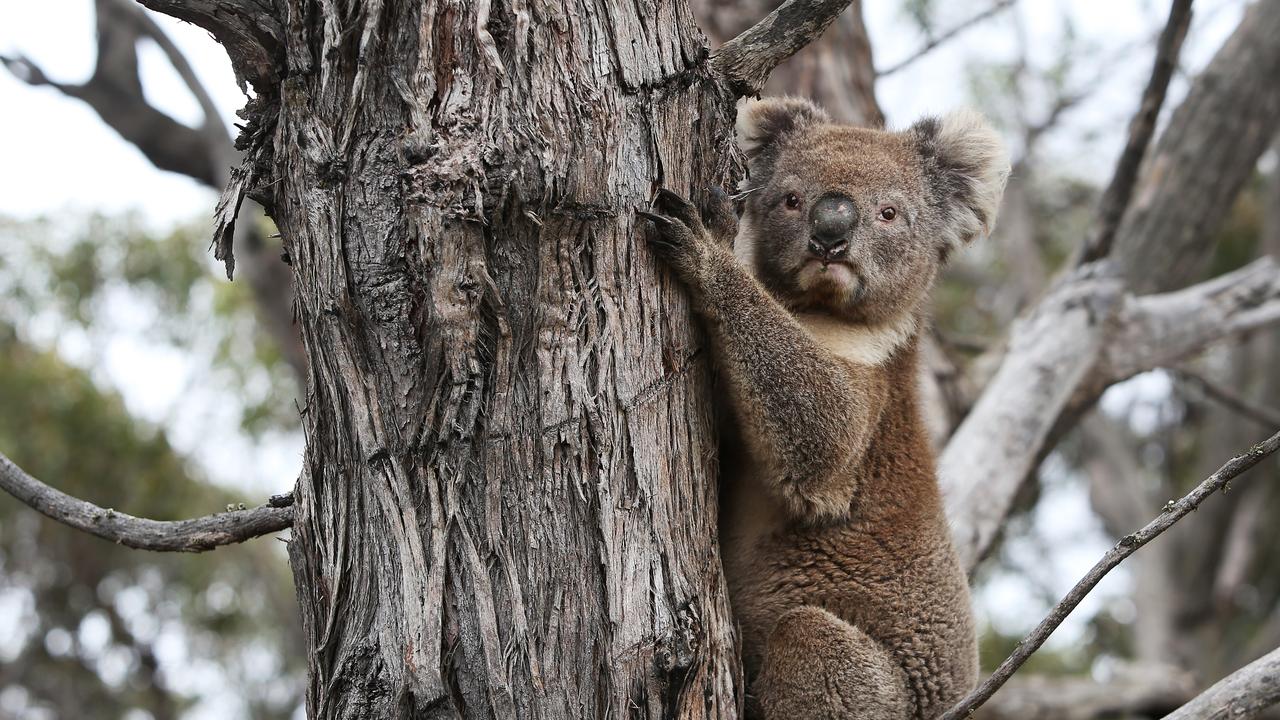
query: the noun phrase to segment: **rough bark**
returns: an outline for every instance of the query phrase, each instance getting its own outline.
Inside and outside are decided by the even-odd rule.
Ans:
[[[1144,176],[1135,191],[1134,200],[1117,230],[1115,251],[1130,288],[1141,293],[1164,291],[1182,287],[1202,277],[1213,247],[1207,241],[1231,209],[1238,193],[1255,169],[1256,162],[1280,129],[1280,88],[1273,80],[1280,72],[1280,3],[1260,2],[1248,7],[1238,28],[1194,82],[1150,156]]]
[[[420,1],[315,4],[287,1],[280,92],[259,95],[246,134],[245,186],[274,214],[295,272],[298,314],[311,371],[304,418],[307,442],[290,551],[309,649],[308,714],[318,718],[735,716],[742,688],[715,540],[714,447],[705,360],[682,295],[635,240],[632,209],[646,203],[655,181],[697,196],[729,176],[732,98],[718,94],[707,73],[707,49],[684,4],[639,6],[608,1],[455,4]]]

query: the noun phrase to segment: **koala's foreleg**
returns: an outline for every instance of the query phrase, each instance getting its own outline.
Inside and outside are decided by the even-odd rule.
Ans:
[[[905,675],[888,650],[855,626],[818,607],[803,606],[784,613],[768,639],[763,667],[752,689],[765,720],[907,720],[913,715]]]
[[[880,375],[854,365],[825,350],[735,259],[724,243],[713,240],[693,207],[668,191],[661,191],[654,205],[659,214],[641,213],[655,223],[659,233],[652,243],[692,292],[694,304],[711,334],[715,355],[732,396],[738,421],[754,456],[768,464],[771,486],[792,516],[805,521],[838,518],[848,513],[855,488],[851,468],[862,456],[881,408]]]

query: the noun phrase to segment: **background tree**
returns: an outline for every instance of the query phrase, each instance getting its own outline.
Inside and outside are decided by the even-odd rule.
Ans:
[[[414,707],[500,715],[509,707],[550,715],[632,706],[725,715],[737,687],[712,540],[702,359],[678,304],[631,243],[628,208],[645,200],[649,178],[694,191],[728,178],[728,89],[751,90],[783,52],[809,36],[767,24],[705,65],[681,5],[641,18],[615,8],[478,7],[420,27],[406,3],[289,8],[280,15],[246,3],[236,18],[210,16],[202,3],[153,3],[211,28],[258,91],[244,146],[249,152],[220,218],[219,253],[228,256],[230,211],[240,189],[257,187],[275,211],[303,294],[298,309],[313,365],[305,414],[311,441],[292,548],[312,656],[310,707],[319,716]],[[1140,116],[1110,187],[1101,197],[1044,162],[1042,140],[1089,95],[1068,64],[1082,52],[1065,32],[1061,64],[975,69],[975,92],[1022,142],[997,250],[962,265],[940,292],[939,333],[932,364],[935,427],[962,549],[973,562],[992,553],[1055,482],[1087,471],[1108,530],[1125,535],[1239,447],[1185,420],[1180,393],[1158,399],[1175,413],[1152,429],[1119,412],[1089,413],[1107,387],[1152,367],[1179,367],[1196,394],[1224,404],[1223,380],[1188,365],[1205,346],[1259,331],[1277,318],[1276,266],[1256,258],[1256,232],[1227,212],[1277,128],[1276,7],[1259,2],[1186,93],[1134,185],[1163,89]],[[1147,662],[1106,681],[1026,682],[1045,716],[1157,713],[1275,644],[1208,661],[1214,636],[1234,622],[1247,633],[1276,605],[1265,591],[1253,613],[1219,610],[1211,621],[1176,566],[1158,555],[1183,533],[1200,569],[1216,598],[1235,597],[1271,568],[1245,501],[1206,531],[1186,524],[1142,552],[1136,586],[1163,605],[1115,636],[1100,624],[1092,653]],[[856,92],[824,98],[843,118],[877,122],[870,44],[856,3],[809,58],[796,58],[784,87],[820,95],[843,81]],[[908,4],[925,37],[910,63],[977,23],[1008,15],[1016,36],[1021,16],[1000,1],[944,25],[933,3]],[[1177,441],[1155,456],[1153,439],[1195,437],[1201,467],[1175,480]],[[592,581],[566,608],[549,579],[565,566]],[[1011,684],[987,709],[1026,717],[1025,691]],[[585,68],[590,55],[613,72],[547,75],[545,57],[568,57],[568,68]],[[706,27],[725,38],[746,24],[713,4]],[[404,598],[442,596],[454,600],[397,615]],[[792,3],[787,7],[834,16],[844,4]],[[1118,421],[1137,437],[1103,453]],[[579,30],[566,48],[542,23]],[[1174,663],[1192,675],[1145,671],[1154,660]],[[1177,46],[1162,39],[1160,67],[1171,69]],[[1178,5],[1163,37],[1180,38]],[[573,678],[541,674],[551,658]],[[560,517],[530,516],[533,507],[555,507]],[[423,572],[388,586],[408,566]],[[1270,417],[1250,402],[1245,417]],[[784,9],[774,21],[806,19]],[[669,319],[651,312],[672,302]]]

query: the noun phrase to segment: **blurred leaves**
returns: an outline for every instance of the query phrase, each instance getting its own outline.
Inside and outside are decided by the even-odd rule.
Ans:
[[[242,429],[255,439],[270,431],[296,430],[298,421],[293,402],[297,392],[292,375],[276,344],[260,330],[252,294],[245,283],[225,283],[214,273],[214,263],[207,252],[208,223],[188,223],[162,233],[149,232],[135,216],[111,217],[92,215],[85,217],[18,221],[0,218],[0,318],[22,319],[51,335],[79,334],[89,341],[92,362],[98,361],[108,340],[126,330],[144,335],[148,342],[165,344],[193,362],[191,376],[207,387],[223,388],[242,403]]]
[[[134,218],[92,217],[20,222],[0,219],[0,409],[0,450],[38,478],[72,495],[137,515],[169,520],[220,511],[228,504],[262,500],[207,485],[198,469],[173,448],[161,426],[133,417],[120,395],[102,386],[103,349],[120,334],[132,334],[191,359],[190,383],[224,388],[229,404],[241,407],[243,426],[257,433],[296,426],[291,375],[265,337],[257,332],[253,306],[244,288],[221,281],[204,252],[206,232],[195,224],[151,234]],[[0,716],[21,716],[42,711],[60,717],[118,717],[135,708],[158,720],[181,717],[189,711],[212,717],[285,718],[297,708],[305,668],[290,577],[283,546],[269,539],[199,555],[152,554],[112,545],[44,518],[6,495],[0,494]],[[59,355],[64,346],[75,356],[75,366]]]

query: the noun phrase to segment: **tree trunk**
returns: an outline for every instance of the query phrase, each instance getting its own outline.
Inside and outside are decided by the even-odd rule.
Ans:
[[[577,3],[319,2],[287,1],[279,95],[260,93],[247,134],[255,143],[247,183],[272,211],[294,269],[298,316],[311,369],[303,414],[307,443],[290,551],[309,651],[308,714],[314,718],[533,717],[736,717],[743,688],[715,538],[716,494],[707,358],[683,296],[638,240],[632,209],[647,203],[656,181],[696,197],[730,176],[732,104],[709,80],[706,45],[684,4]]]

